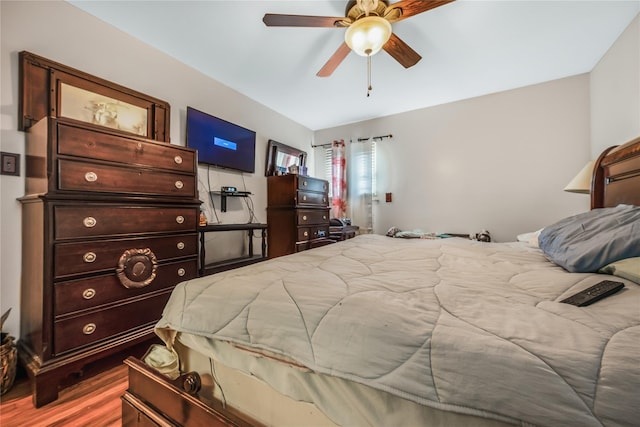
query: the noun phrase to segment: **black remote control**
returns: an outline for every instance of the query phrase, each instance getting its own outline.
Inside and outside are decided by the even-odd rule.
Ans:
[[[571,304],[580,307],[589,305],[604,298],[617,292],[624,287],[624,283],[608,280],[603,280],[595,285],[577,293],[561,301],[563,303]]]

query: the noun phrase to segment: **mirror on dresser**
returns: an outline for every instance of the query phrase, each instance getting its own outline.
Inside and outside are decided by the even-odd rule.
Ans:
[[[307,153],[306,152],[273,140],[269,140],[267,150],[265,176],[281,175],[287,173],[290,166],[297,166],[300,168],[305,166]]]

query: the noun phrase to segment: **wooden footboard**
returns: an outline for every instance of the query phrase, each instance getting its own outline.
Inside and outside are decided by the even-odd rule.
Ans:
[[[232,426],[239,427],[260,426],[263,425],[235,411],[231,408],[223,408],[221,404],[206,405],[198,399],[197,394],[199,387],[199,378],[197,373],[186,374],[174,381],[156,371],[135,358],[130,357],[123,362],[128,366],[129,387],[122,397],[122,419],[124,427],[173,426],[177,425],[186,427],[197,426],[225,427]]]

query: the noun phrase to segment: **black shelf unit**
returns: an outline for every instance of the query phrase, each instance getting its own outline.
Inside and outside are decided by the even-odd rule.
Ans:
[[[210,193],[217,195],[219,195],[221,199],[221,211],[226,213],[227,209],[227,197],[248,197],[252,194],[249,192],[229,192],[217,191],[213,191]]]

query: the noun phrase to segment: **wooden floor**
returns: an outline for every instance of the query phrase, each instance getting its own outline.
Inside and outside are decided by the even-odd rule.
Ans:
[[[127,370],[126,366],[118,363],[116,366],[60,391],[58,400],[37,409],[33,408],[30,385],[26,377],[18,378],[11,389],[4,395],[0,397],[0,427],[10,427],[71,426],[109,427],[122,425],[121,414],[121,403],[120,398],[128,387]]]

